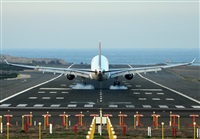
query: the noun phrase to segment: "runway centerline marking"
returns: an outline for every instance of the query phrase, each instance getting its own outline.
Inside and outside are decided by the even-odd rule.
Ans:
[[[0,100],[0,104],[1,103],[12,98],[21,94],[35,88],[50,82],[57,79],[58,78],[62,76],[62,74],[60,74],[60,75],[56,77],[44,82],[29,88],[19,92],[4,99]]]
[[[152,83],[164,88],[169,90],[173,92],[186,98],[190,100],[199,104],[200,104],[200,101],[199,101],[184,94],[175,90],[165,86],[161,84],[151,80],[145,77],[138,73],[139,76],[144,79]]]
[[[102,90],[100,88],[99,98],[100,96],[99,100],[100,98],[100,102],[102,102],[103,98],[102,97]]]

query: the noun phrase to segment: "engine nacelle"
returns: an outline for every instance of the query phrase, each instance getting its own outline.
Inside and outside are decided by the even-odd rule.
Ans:
[[[71,74],[67,74],[67,76],[66,76],[68,80],[73,80],[75,77],[75,75]]]
[[[133,74],[126,74],[125,77],[127,80],[131,80],[133,78]]]

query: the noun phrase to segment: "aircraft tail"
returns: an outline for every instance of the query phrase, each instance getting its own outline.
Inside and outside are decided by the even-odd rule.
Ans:
[[[99,42],[99,68],[101,68],[101,42]]]

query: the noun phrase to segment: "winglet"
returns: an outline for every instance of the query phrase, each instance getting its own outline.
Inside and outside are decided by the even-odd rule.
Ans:
[[[193,61],[188,64],[193,64],[195,62],[196,58],[192,60]]]
[[[9,65],[8,61],[5,59],[4,60],[6,63],[7,64]]]

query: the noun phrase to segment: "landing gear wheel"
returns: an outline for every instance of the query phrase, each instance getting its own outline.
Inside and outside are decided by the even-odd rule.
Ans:
[[[82,78],[82,82],[80,82],[84,85],[86,85],[86,83],[85,78]]]
[[[114,82],[114,86],[120,86],[120,82],[119,81],[115,81],[117,82]]]

